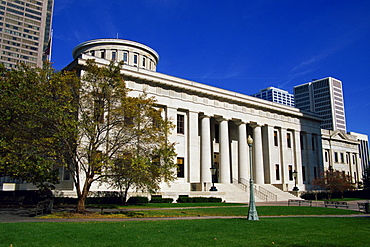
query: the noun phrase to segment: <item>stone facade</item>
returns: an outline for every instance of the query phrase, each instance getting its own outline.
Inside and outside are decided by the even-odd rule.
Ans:
[[[74,61],[65,69],[83,71],[83,66],[88,58],[103,66],[109,64],[113,52],[117,53],[112,57],[117,61],[124,60],[124,51],[129,53],[121,72],[133,97],[145,92],[150,96],[154,96],[159,107],[163,108],[164,116],[172,121],[177,126],[170,137],[171,142],[176,142],[177,159],[179,171],[177,179],[170,184],[162,183],[160,193],[166,197],[175,197],[186,194],[192,196],[218,196],[227,201],[247,201],[247,191],[241,190],[247,188],[249,179],[249,150],[246,139],[249,135],[254,139],[253,150],[253,169],[256,186],[256,200],[282,200],[292,196],[285,191],[292,191],[295,184],[293,172],[298,171],[297,186],[300,191],[309,190],[316,172],[323,170],[320,124],[320,118],[310,113],[303,113],[299,109],[192,81],[156,72],[156,66],[159,57],[153,49],[137,42],[115,39],[99,39],[82,43],[73,50]],[[209,192],[212,183],[212,177],[210,169],[213,165],[218,169],[214,179],[218,192]],[[92,190],[107,190],[105,186],[93,185]],[[138,56],[138,63],[133,63],[134,55]],[[61,188],[67,194],[74,191]],[[144,66],[143,59],[151,61]]]

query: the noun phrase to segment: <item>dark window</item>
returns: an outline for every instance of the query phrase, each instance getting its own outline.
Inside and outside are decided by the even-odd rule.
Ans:
[[[302,150],[304,150],[304,137],[301,133],[300,138],[301,151]]]
[[[317,169],[318,168],[314,167],[314,177],[316,180],[317,176]]]
[[[279,164],[276,164],[275,167],[276,176],[276,180],[280,180],[280,173]]]
[[[138,55],[135,54],[134,57],[134,64],[137,64],[138,62]]]
[[[112,60],[115,61],[116,59],[116,55],[117,53],[116,52],[112,52]]]
[[[276,131],[274,131],[274,145],[277,146],[278,146],[278,132]]]
[[[101,58],[105,59],[105,50],[101,50]]]
[[[219,130],[219,124],[215,124],[215,143],[219,143],[219,133],[220,135]]]
[[[315,138],[313,135],[311,141],[312,139],[312,150],[315,151]]]
[[[340,153],[341,163],[344,163],[344,154],[342,153]]]
[[[103,123],[104,121],[104,101],[102,100],[95,100],[94,105],[94,120],[99,123]]]
[[[291,134],[289,133],[287,133],[287,147],[290,148],[291,148]]]
[[[185,133],[184,126],[184,115],[178,114],[177,117],[177,133],[179,134],[183,134]]]
[[[302,174],[303,182],[307,181],[306,180],[306,171],[305,166],[302,166]]]
[[[143,57],[142,64],[143,67],[147,66],[146,65],[146,59],[147,58]]]
[[[177,177],[182,178],[184,177],[184,158],[177,158]]]
[[[292,165],[289,165],[288,168],[289,176],[289,180],[291,180],[292,182],[293,178],[293,174]]]
[[[334,162],[338,163],[338,154],[336,151],[334,154]]]
[[[126,62],[128,61],[128,55],[125,51],[125,53],[123,53],[123,61]]]

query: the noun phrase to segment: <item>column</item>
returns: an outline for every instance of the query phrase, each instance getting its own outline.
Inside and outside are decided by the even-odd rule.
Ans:
[[[268,165],[268,171],[265,173],[264,182],[268,184],[273,183],[283,183],[284,180],[283,175],[284,168],[282,164],[280,158],[279,160],[280,154],[277,154],[276,147],[275,148],[274,132],[275,130],[273,126],[267,125],[262,128],[265,132],[264,138],[265,142],[265,145],[263,149],[264,153],[263,154],[264,159],[264,163]],[[280,165],[279,166],[279,170],[280,180],[276,180],[276,164]]]
[[[230,177],[230,152],[229,147],[230,149],[229,137],[228,122],[226,119],[222,119],[220,123],[220,130],[219,128],[220,134],[220,177],[221,183],[230,183],[231,178]]]
[[[248,181],[249,177],[249,155],[247,141],[246,123],[241,123],[238,127],[238,131],[239,137],[238,139],[239,143],[238,147],[239,161],[239,178]]]
[[[189,115],[188,136],[189,139],[188,144],[189,145],[188,152],[188,168],[189,166],[188,175],[189,179],[191,183],[199,183],[200,181],[200,175],[201,169],[200,165],[199,146],[198,127],[199,129],[198,113],[196,112],[189,111]]]
[[[253,131],[254,135],[253,136],[254,141],[253,145],[254,153],[254,174],[255,172],[254,180],[256,184],[264,184],[264,176],[263,157],[262,134],[261,127],[261,126],[258,125],[254,127]]]
[[[210,123],[210,117],[208,116],[203,116],[202,120],[201,121],[201,182],[205,183],[206,182],[211,182],[211,173],[210,169],[212,166],[211,142]]]
[[[297,179],[297,184],[303,184],[303,172],[302,165],[303,167],[302,160],[302,152],[300,142],[301,144],[300,136],[300,132],[298,131],[294,131],[293,136],[294,134],[294,155],[295,163],[297,170],[298,174]],[[311,179],[309,178],[310,172],[310,167],[307,162],[307,164],[303,164],[305,165],[306,181],[308,181]]]

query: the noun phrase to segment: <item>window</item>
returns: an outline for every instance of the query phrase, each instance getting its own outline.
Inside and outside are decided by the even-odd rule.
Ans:
[[[178,114],[177,117],[177,133],[179,134],[183,134],[185,133],[184,128],[184,115]]]
[[[289,180],[291,180],[292,182],[293,178],[293,174],[292,165],[289,165],[288,168],[289,176]]]
[[[219,143],[219,124],[215,124],[215,143]]]
[[[276,180],[280,180],[280,173],[279,164],[276,164],[275,167],[276,176]]]
[[[101,50],[101,58],[105,59],[105,50]]]
[[[147,58],[143,57],[142,62],[142,66],[145,67],[146,65],[146,59]]]
[[[112,60],[115,61],[116,59],[117,53],[118,52],[114,51],[112,53]]]
[[[312,142],[312,151],[315,151],[315,138],[316,140],[315,136],[312,136],[311,140]]]
[[[303,182],[307,181],[306,180],[306,171],[305,166],[302,166],[302,174]]]
[[[334,162],[338,163],[338,154],[336,151],[334,154]]]
[[[328,162],[328,158],[329,152],[328,150],[325,150],[325,162]]]
[[[134,56],[134,64],[137,64],[138,62],[138,55],[136,53]]]
[[[278,132],[276,131],[274,131],[274,146],[278,146]]]
[[[341,163],[344,163],[344,154],[342,153],[340,153]]]
[[[302,133],[300,136],[300,140],[301,150],[304,150],[304,136]]]
[[[184,178],[184,158],[177,158],[177,177],[182,178]]]
[[[317,176],[317,169],[318,168],[314,167],[314,177],[316,180]],[[329,169],[330,169],[330,168],[329,167]]]
[[[95,100],[94,103],[94,120],[99,123],[102,124],[104,121],[104,101],[100,99],[101,100]]]
[[[127,52],[124,52],[123,55],[123,61],[126,62],[128,61],[128,56]]]
[[[290,148],[291,148],[291,133],[287,133],[287,147]]]

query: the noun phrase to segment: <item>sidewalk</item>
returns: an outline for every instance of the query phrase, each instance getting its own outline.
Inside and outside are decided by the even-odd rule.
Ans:
[[[135,221],[142,220],[140,221],[163,220],[173,220],[208,219],[221,218],[225,219],[236,218],[246,218],[246,216],[218,216],[184,217],[177,217],[145,218],[90,218],[68,219],[41,219],[33,217],[28,217],[30,209],[26,208],[0,208],[0,223],[31,222],[77,222],[100,221],[107,221],[111,222],[126,221]],[[259,218],[286,217],[370,217],[370,214],[355,214],[351,215],[320,215],[298,216],[259,216]],[[288,206],[288,201],[281,201],[279,202],[257,202],[255,206]],[[348,201],[349,206],[348,210],[358,211],[357,202],[366,202],[366,200],[359,201]],[[313,207],[324,207],[324,201],[313,201],[312,204]],[[88,211],[100,211],[100,209],[94,208],[95,209],[89,208]],[[67,211],[73,209],[57,209],[54,211]],[[127,209],[127,211],[132,211],[138,209]],[[164,210],[169,208],[160,208]],[[108,209],[103,211],[109,211]]]

